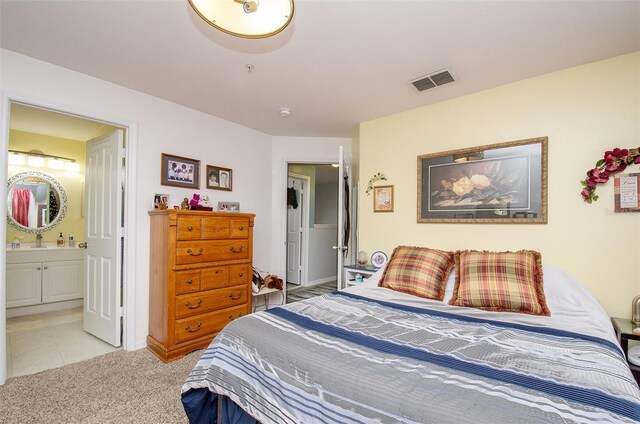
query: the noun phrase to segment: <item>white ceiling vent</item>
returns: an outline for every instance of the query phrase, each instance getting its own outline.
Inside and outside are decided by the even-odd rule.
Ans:
[[[423,76],[409,82],[411,84],[420,92],[449,83],[454,82],[455,80],[449,70],[449,69],[439,71],[435,72],[429,75]]]

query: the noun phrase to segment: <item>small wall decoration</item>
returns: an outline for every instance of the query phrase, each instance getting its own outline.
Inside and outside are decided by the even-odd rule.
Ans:
[[[418,190],[417,223],[547,223],[547,137],[535,138],[422,155],[417,157],[418,177]]]
[[[232,191],[232,169],[215,166],[207,165],[206,169],[207,181],[207,188],[217,190]]]
[[[162,185],[195,189],[199,189],[200,185],[200,161],[198,160],[162,153],[162,172],[161,183]]]
[[[154,196],[154,200],[153,205],[154,209],[161,209],[159,210],[167,209],[169,204],[169,195],[167,194],[155,194]]]
[[[220,201],[222,202],[218,202],[218,209],[219,211],[228,212],[239,212],[240,210],[240,203],[238,202],[224,202]]]
[[[612,175],[622,172],[630,165],[636,164],[640,164],[640,148],[634,148],[626,149],[614,148],[613,150],[604,152],[604,157],[597,162],[594,168],[587,171],[585,180],[580,181],[584,188],[581,190],[581,195],[586,203],[591,203],[598,200],[599,196],[595,193],[597,184],[602,184],[607,182]]]
[[[387,179],[385,175],[379,172],[375,174],[374,174],[373,178],[370,179],[368,185],[366,192],[367,196],[371,195],[370,194],[373,189],[373,184],[378,181],[386,181]]]
[[[373,188],[374,196],[374,212],[393,212],[394,208],[393,189],[393,185],[386,185],[384,186],[377,186]]]
[[[614,177],[614,208],[615,212],[640,212],[640,173],[633,173],[631,174],[622,175]]]

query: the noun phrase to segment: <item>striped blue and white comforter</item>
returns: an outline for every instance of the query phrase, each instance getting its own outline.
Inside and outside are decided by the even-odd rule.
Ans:
[[[231,323],[216,337],[188,378],[182,392],[202,387],[226,396],[262,423],[399,423],[564,423],[593,422],[630,423],[640,421],[640,393],[620,349],[612,338],[604,336],[611,326],[581,333],[556,327],[552,318],[490,312],[448,306],[379,288],[338,292],[258,313]]]

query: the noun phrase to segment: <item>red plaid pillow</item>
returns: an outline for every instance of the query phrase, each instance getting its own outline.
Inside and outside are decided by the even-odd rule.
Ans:
[[[538,252],[525,250],[514,252],[457,251],[455,255],[456,277],[453,296],[449,303],[450,305],[471,307],[488,310],[524,313],[528,314],[550,316],[550,312],[547,306],[543,288],[541,256]]]
[[[453,253],[434,249],[405,246],[399,246],[395,249],[378,285],[393,290],[440,301],[444,297],[446,282],[453,265]]]

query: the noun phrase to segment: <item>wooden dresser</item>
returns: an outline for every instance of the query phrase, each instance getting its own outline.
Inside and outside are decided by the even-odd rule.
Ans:
[[[223,212],[212,212],[177,210],[149,211],[151,219],[150,253],[149,334],[147,338],[148,348],[166,363],[177,359],[194,350],[205,348],[222,328],[232,320],[251,313],[251,288],[254,214]]]

